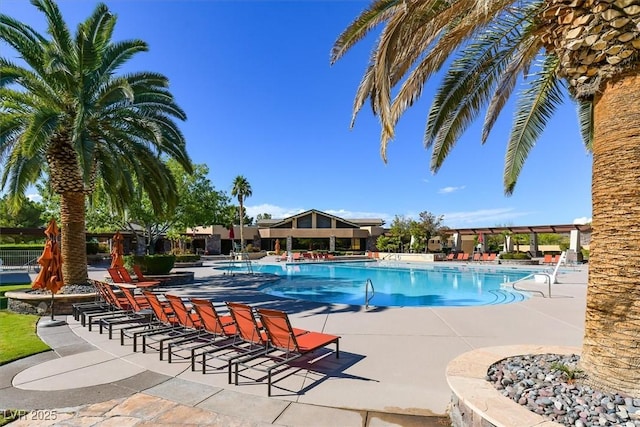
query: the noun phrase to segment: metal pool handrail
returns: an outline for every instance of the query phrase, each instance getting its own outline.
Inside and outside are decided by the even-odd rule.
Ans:
[[[365,285],[365,307],[366,311],[368,309],[370,300],[374,297],[375,293],[375,290],[371,279],[367,279]],[[371,289],[371,295],[369,295],[369,286]]]

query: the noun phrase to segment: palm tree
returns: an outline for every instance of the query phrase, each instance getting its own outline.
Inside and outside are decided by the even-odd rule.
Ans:
[[[147,44],[139,40],[115,42],[111,40],[116,20],[104,4],[98,4],[90,17],[78,26],[75,36],[71,35],[55,3],[50,0],[32,0],[33,5],[43,13],[48,22],[47,37],[6,15],[0,15],[0,39],[14,49],[27,66],[23,66],[0,57],[0,111],[0,157],[3,171],[0,184],[18,205],[28,186],[45,176],[52,191],[60,195],[62,238],[63,273],[65,284],[86,283],[87,271],[85,240],[85,201],[98,185],[105,190],[118,211],[140,199],[135,188],[144,188],[157,211],[175,206],[176,185],[162,157],[175,158],[187,171],[191,172],[191,163],[186,152],[185,140],[173,119],[186,120],[185,113],[176,105],[169,90],[167,78],[157,73],[141,72],[117,76],[116,72],[134,55],[148,50]]]
[[[240,231],[241,251],[245,250],[244,249],[243,226],[244,224],[244,200],[252,195],[252,190],[250,185],[246,178],[241,175],[239,175],[234,179],[231,194],[237,198],[239,205]]]
[[[353,119],[368,99],[381,123],[381,156],[386,161],[386,145],[394,136],[394,130],[399,118],[420,96],[424,85],[444,66],[446,71],[429,111],[424,138],[425,147],[432,148],[431,169],[435,173],[462,134],[481,112],[485,113],[481,142],[485,142],[496,120],[518,83],[522,84],[505,159],[504,186],[507,195],[511,194],[527,156],[560,103],[569,98],[577,104],[583,140],[593,154],[592,184],[593,228],[581,366],[593,386],[640,396],[640,292],[637,264],[640,253],[640,63],[640,8],[635,1],[549,0],[502,1],[376,0],[338,37],[332,51],[332,64],[379,24],[383,27],[371,54],[370,61],[355,97]]]

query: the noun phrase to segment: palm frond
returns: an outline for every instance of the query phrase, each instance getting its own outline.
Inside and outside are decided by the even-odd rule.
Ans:
[[[354,45],[363,38],[374,28],[394,14],[398,7],[403,7],[405,0],[378,0],[358,16],[340,35],[334,45],[331,52],[330,63],[333,64],[338,60]]]
[[[593,146],[594,128],[593,130],[594,118],[594,109],[593,100],[589,99],[581,99],[577,101],[578,103],[578,115],[581,135],[586,148],[588,151],[592,151]]]
[[[537,141],[548,121],[553,115],[558,105],[562,103],[562,83],[557,76],[558,58],[554,55],[547,54],[541,67],[540,71],[521,94],[517,104],[514,122],[507,148],[505,159],[504,181],[505,195],[511,195],[515,187],[517,180],[528,154]]]
[[[522,42],[518,44],[518,50],[510,59],[508,66],[501,74],[497,83],[495,92],[488,106],[483,126],[481,144],[485,143],[497,119],[512,93],[515,87],[518,78],[526,73],[541,48],[538,38],[534,36],[524,37]]]

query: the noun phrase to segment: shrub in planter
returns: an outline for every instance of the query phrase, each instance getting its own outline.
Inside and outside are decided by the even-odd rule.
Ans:
[[[162,254],[160,255],[145,255],[141,256],[135,255],[129,255],[124,257],[125,267],[130,270],[132,269],[133,265],[139,265],[144,273],[151,275],[161,275],[168,274],[174,266],[176,259],[176,255],[166,255]]]
[[[529,260],[530,256],[526,253],[521,253],[515,252],[517,253],[505,253],[501,255],[501,259],[505,259],[506,260],[510,259],[517,260]]]
[[[186,254],[182,255],[176,255],[175,258],[175,262],[184,263],[192,262],[196,262],[201,260],[201,256],[196,254]]]
[[[98,254],[99,250],[99,243],[94,241],[88,241],[90,242],[86,242],[86,249],[87,255],[93,255]]]

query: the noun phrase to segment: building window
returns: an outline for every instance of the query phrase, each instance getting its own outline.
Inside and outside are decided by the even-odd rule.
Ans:
[[[316,215],[316,228],[322,228],[327,229],[332,227],[332,222],[330,217],[327,217],[323,215]]]
[[[285,223],[277,226],[273,228],[278,228],[291,229],[292,227],[292,221],[289,221]]]
[[[312,228],[312,215],[308,214],[297,219],[297,228]]]

